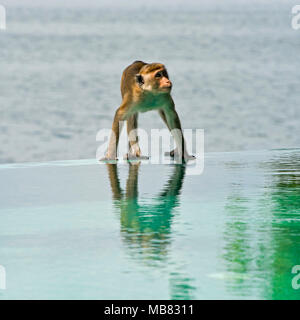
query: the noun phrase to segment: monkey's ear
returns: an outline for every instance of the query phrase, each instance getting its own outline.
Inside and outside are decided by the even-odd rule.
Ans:
[[[144,84],[144,80],[142,76],[143,75],[138,74],[134,76],[136,77],[135,78],[138,85],[140,86]]]

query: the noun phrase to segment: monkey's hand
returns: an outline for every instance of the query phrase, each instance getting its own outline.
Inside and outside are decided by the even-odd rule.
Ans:
[[[124,159],[127,160],[145,160],[149,159],[149,157],[141,155],[141,151],[138,145],[136,144],[134,145],[133,145],[128,153],[124,155]]]
[[[165,152],[165,156],[170,156],[172,158],[178,158],[179,156],[177,149],[177,148],[169,152]],[[197,158],[193,155],[189,155],[186,151],[184,155],[184,160],[187,161],[191,160],[195,160]]]
[[[109,161],[116,161],[119,159],[115,156],[111,155],[107,153],[103,158],[102,158],[98,160],[102,162]]]
[[[141,156],[143,155],[138,156],[130,155],[132,154],[128,153],[124,155],[124,159],[127,160],[147,160],[150,158],[147,156]]]

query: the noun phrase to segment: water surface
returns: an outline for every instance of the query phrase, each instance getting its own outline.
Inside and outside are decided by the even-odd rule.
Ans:
[[[146,163],[97,164],[95,160],[69,161],[30,164],[0,165],[0,264],[5,267],[7,276],[7,290],[0,290],[0,299],[255,299],[300,299],[300,291],[292,288],[292,267],[300,264],[300,149],[255,152],[207,153],[205,159],[205,167],[202,175],[188,175],[184,165],[151,165]]]

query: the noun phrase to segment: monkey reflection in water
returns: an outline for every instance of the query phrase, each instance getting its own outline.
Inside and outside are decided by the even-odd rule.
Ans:
[[[138,178],[140,162],[129,162],[129,171],[125,193],[121,188],[116,164],[106,163],[108,171],[113,197],[116,206],[120,211],[121,232],[125,243],[136,254],[135,258],[141,258],[150,266],[155,266],[157,262],[166,260],[168,249],[171,239],[171,227],[173,216],[173,211],[179,204],[179,197],[182,187],[185,174],[185,166],[176,164],[171,175],[160,193],[149,202],[138,201]],[[185,261],[176,260],[171,262],[173,271],[169,274],[170,299],[183,299],[187,300],[194,299],[194,294],[196,289],[193,284],[194,280],[185,271]]]
[[[138,198],[138,178],[140,162],[135,163],[129,163],[129,173],[126,185],[125,194],[120,186],[120,181],[118,176],[117,165],[109,163],[106,164],[108,171],[113,197],[116,206],[120,211],[121,231],[124,237],[124,241],[131,247],[133,247],[147,259],[161,260],[167,254],[167,246],[170,241],[171,226],[173,215],[173,210],[179,203],[178,197],[182,186],[185,173],[185,165],[174,165],[173,172],[160,194],[150,201],[152,203],[139,203]]]

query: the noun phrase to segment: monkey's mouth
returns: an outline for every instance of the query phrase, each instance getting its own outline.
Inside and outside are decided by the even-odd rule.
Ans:
[[[168,85],[166,85],[162,87],[162,89],[167,91],[171,89],[172,88],[172,84]]]

